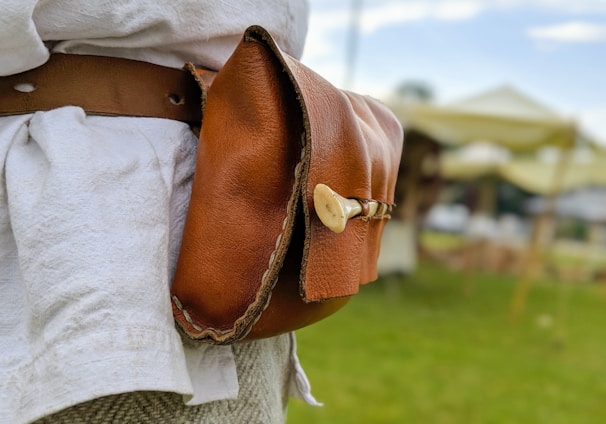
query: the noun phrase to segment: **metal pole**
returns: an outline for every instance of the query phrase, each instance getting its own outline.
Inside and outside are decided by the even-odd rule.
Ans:
[[[344,84],[344,89],[353,90],[355,70],[359,43],[359,34],[360,20],[362,5],[362,0],[351,0],[349,32],[348,32],[346,50],[346,56]]]

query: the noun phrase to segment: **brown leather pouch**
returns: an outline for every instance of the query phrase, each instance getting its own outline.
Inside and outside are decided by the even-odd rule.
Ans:
[[[403,140],[401,124],[386,107],[374,99],[339,90],[315,73],[279,49],[267,31],[260,27],[250,27],[233,54],[215,78],[207,94],[191,198],[178,264],[172,290],[172,306],[177,323],[186,335],[196,340],[221,344],[272,336],[303,327],[330,315],[343,306],[361,285],[377,278],[376,266],[382,230],[391,209]],[[348,221],[342,233],[333,232],[322,223],[315,209],[327,206],[314,203],[314,190],[319,183],[325,184],[344,197],[354,199],[361,212]]]

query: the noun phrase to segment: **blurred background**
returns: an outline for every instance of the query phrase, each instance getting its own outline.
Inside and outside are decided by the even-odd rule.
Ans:
[[[380,279],[366,287],[337,315],[298,332],[300,355],[322,409],[291,401],[288,423],[606,423],[606,264],[606,0],[312,0],[308,39],[302,62],[339,87],[380,98],[395,112],[405,128],[405,147],[396,190],[397,211],[386,226],[379,265]]]

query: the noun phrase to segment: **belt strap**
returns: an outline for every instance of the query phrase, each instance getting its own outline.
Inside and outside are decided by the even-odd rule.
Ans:
[[[46,64],[37,68],[18,74],[0,77],[0,115],[12,115],[29,113],[71,105],[82,107],[87,113],[97,115],[149,117],[172,119],[194,124],[201,123],[201,89],[190,72],[161,66],[139,61],[111,57],[59,54],[52,54]]]

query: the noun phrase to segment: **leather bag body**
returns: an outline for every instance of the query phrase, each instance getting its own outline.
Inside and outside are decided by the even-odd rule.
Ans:
[[[371,98],[340,90],[294,59],[281,51],[266,30],[257,26],[248,28],[233,54],[216,76],[203,100],[204,113],[191,199],[171,295],[174,315],[181,330],[193,340],[219,344],[273,336],[303,327],[326,317],[342,307],[361,285],[376,279],[381,233],[394,201],[394,191],[403,144],[402,128],[395,116],[381,103]],[[343,233],[336,233],[324,226],[315,212],[313,191],[318,183],[326,184],[342,196],[358,200],[363,206],[369,201],[379,202],[378,212],[373,215],[363,213],[349,220]]]

